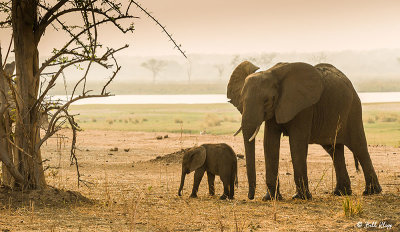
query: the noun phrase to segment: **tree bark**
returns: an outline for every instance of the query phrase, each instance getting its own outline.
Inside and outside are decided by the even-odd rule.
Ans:
[[[35,150],[35,146],[40,139],[39,118],[38,109],[35,105],[38,95],[39,83],[40,79],[36,75],[39,69],[37,43],[35,40],[35,31],[38,27],[37,0],[21,0],[12,2],[12,19],[14,39],[14,47],[16,66],[16,92],[17,97],[16,102],[16,119],[14,157],[14,163],[18,168],[19,172],[23,175],[26,184],[25,188],[34,189],[44,188],[46,185],[42,163],[41,152]]]
[[[12,148],[6,138],[10,138],[11,132],[11,127],[9,109],[4,109],[4,113],[0,115],[0,150],[3,151],[3,155],[6,156],[5,158],[11,161],[13,160],[12,152]],[[6,107],[9,103],[9,99],[7,99],[7,95],[9,92],[9,88],[4,76],[0,72],[0,101],[1,107]],[[12,186],[13,182],[12,181],[12,177],[7,168],[6,164],[3,161],[2,166],[2,183],[7,186]]]

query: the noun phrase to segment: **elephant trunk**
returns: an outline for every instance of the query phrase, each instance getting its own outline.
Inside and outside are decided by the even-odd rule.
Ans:
[[[255,158],[255,138],[261,125],[264,120],[265,113],[263,108],[258,106],[263,106],[263,104],[254,104],[258,102],[253,100],[253,104],[245,102],[244,104],[244,108],[242,116],[242,132],[244,141],[246,158],[246,165],[249,188],[248,197],[250,199],[254,199],[255,190],[256,186],[256,181]]]
[[[243,131],[243,135],[245,148],[246,160],[246,168],[248,180],[249,187],[248,198],[250,199],[254,199],[255,190],[256,186],[256,180],[255,159],[255,141],[254,139],[250,141],[249,142],[250,138],[254,133],[257,127],[251,128],[247,128],[243,127],[242,129]]]
[[[184,184],[186,173],[184,169],[185,168],[182,168],[181,181],[178,193],[178,196],[182,196],[182,194],[181,194]]]

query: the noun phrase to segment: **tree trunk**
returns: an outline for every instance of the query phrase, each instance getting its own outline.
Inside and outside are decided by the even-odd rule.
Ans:
[[[12,155],[12,148],[10,144],[7,139],[8,138],[12,139],[11,138],[11,129],[9,109],[5,109],[5,110],[1,116],[0,114],[0,150],[4,152],[4,154],[9,160],[13,160]],[[6,97],[9,91],[7,87],[8,85],[6,81],[4,76],[0,74],[0,102],[3,107],[7,105],[9,103],[7,98]],[[12,181],[12,177],[4,163],[2,163],[2,183],[7,186],[12,186],[13,182]]]
[[[40,139],[39,120],[40,118],[38,114],[39,110],[35,105],[38,95],[40,77],[36,77],[39,68],[37,44],[34,37],[35,31],[38,25],[37,18],[37,0],[21,0],[12,2],[12,19],[14,38],[14,47],[16,66],[16,84],[17,88],[16,117],[14,158],[14,163],[25,179],[26,184],[25,188],[34,189],[44,188],[46,186],[40,150],[36,150],[35,146]]]

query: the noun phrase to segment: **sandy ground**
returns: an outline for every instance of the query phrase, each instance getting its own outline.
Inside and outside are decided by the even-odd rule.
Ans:
[[[262,202],[262,197],[265,193],[265,172],[262,145],[262,135],[258,135],[256,146],[257,184],[256,199],[251,201],[247,199],[247,181],[245,163],[244,159],[239,159],[239,186],[232,201],[220,201],[218,197],[222,192],[222,182],[216,177],[216,196],[209,197],[206,176],[202,180],[197,199],[189,198],[193,180],[193,173],[187,176],[183,197],[177,196],[180,178],[180,167],[179,158],[166,160],[162,158],[156,161],[151,160],[185,148],[204,143],[226,143],[232,146],[236,153],[245,154],[241,137],[204,135],[168,134],[168,138],[157,140],[156,136],[163,136],[167,133],[150,133],[90,130],[79,133],[78,146],[79,170],[88,186],[82,185],[78,188],[76,170],[75,166],[70,166],[68,139],[50,139],[43,149],[43,159],[50,159],[45,164],[48,184],[53,187],[46,190],[21,193],[4,188],[0,189],[0,230],[5,231],[194,231],[358,231],[371,230],[382,231],[391,227],[393,231],[400,231],[400,148],[381,146],[370,146],[369,150],[383,190],[383,194],[363,197],[364,181],[363,174],[356,172],[352,155],[347,149],[345,153],[347,166],[352,183],[353,197],[335,197],[330,194],[335,185],[332,161],[320,146],[310,144],[308,160],[308,172],[313,201],[291,200],[295,187],[287,137],[282,139],[279,174],[284,200],[276,202]],[[347,201],[361,208],[362,212],[347,218],[342,204]]]

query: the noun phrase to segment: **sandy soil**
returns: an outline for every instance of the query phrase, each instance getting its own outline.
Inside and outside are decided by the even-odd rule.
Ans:
[[[76,170],[75,166],[70,166],[68,139],[50,139],[43,149],[43,159],[50,159],[45,164],[48,184],[53,187],[46,190],[21,193],[4,188],[0,188],[0,230],[5,231],[194,231],[342,231],[387,230],[379,227],[392,227],[392,231],[400,231],[400,148],[381,146],[368,147],[383,190],[383,194],[363,197],[364,181],[362,173],[356,173],[351,153],[346,149],[346,157],[349,174],[352,182],[353,197],[335,197],[330,194],[335,184],[332,161],[320,146],[311,145],[309,149],[308,168],[310,187],[313,197],[312,201],[290,200],[295,189],[287,137],[282,140],[279,172],[281,183],[281,190],[284,200],[276,202],[262,202],[261,198],[265,193],[265,172],[262,145],[262,135],[258,135],[256,147],[257,183],[256,199],[252,201],[247,199],[247,180],[244,159],[239,159],[239,186],[232,201],[220,201],[217,196],[222,193],[222,182],[216,177],[216,196],[208,196],[207,180],[205,176],[200,187],[197,199],[190,199],[189,195],[192,187],[193,173],[187,177],[183,197],[177,196],[180,178],[180,168],[179,153],[162,158],[166,155],[194,145],[222,142],[229,144],[239,154],[245,154],[241,137],[204,135],[168,134],[168,138],[157,140],[156,136],[163,136],[168,133],[151,133],[108,131],[85,131],[79,133],[78,146],[79,170],[88,186],[82,185],[78,188]],[[362,209],[362,213],[349,217],[345,216],[343,204],[346,200]]]

